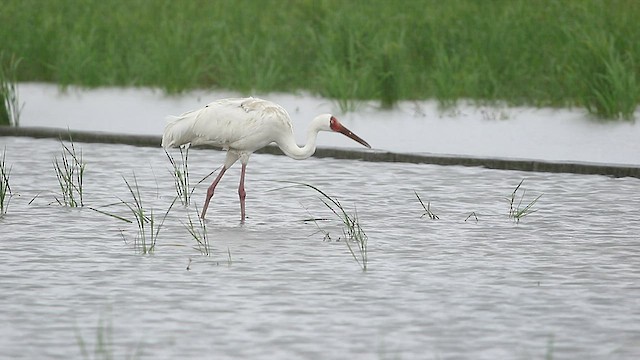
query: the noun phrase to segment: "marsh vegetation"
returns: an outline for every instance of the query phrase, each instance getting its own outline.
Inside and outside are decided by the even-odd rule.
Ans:
[[[199,88],[222,88],[246,93],[306,91],[335,99],[343,110],[354,110],[360,100],[378,100],[382,107],[392,107],[400,100],[437,99],[443,107],[453,106],[462,98],[482,103],[499,101],[514,105],[554,106],[579,106],[602,118],[632,118],[640,97],[638,73],[640,3],[633,1],[581,1],[539,2],[522,0],[481,2],[467,1],[253,1],[243,2],[239,12],[237,1],[195,2],[87,1],[81,6],[70,0],[39,2],[11,0],[4,3],[0,18],[0,46],[9,56],[3,58],[4,66],[13,57],[22,59],[17,81],[40,81],[91,87],[104,86],[140,86],[161,88],[170,93]]]

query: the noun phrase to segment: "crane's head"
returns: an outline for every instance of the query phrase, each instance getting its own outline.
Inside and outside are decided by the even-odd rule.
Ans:
[[[372,147],[364,140],[352,132],[347,128],[340,123],[335,117],[331,115],[327,115],[329,118],[329,129],[332,131],[341,133],[368,148]]]

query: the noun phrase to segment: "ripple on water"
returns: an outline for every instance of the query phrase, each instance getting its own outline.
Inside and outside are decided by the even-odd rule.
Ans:
[[[59,190],[50,160],[60,151],[57,141],[0,137],[12,167],[11,184],[14,194],[7,215],[0,220],[0,270],[2,274],[0,356],[8,358],[64,358],[80,353],[76,332],[92,347],[101,331],[110,333],[114,358],[140,351],[139,358],[235,358],[258,357],[287,358],[542,358],[549,350],[558,358],[632,358],[640,355],[640,296],[637,237],[640,229],[640,213],[639,180],[565,174],[545,174],[430,165],[369,163],[318,158],[300,162],[269,155],[253,155],[247,175],[247,223],[240,226],[237,193],[238,169],[231,169],[221,182],[208,214],[207,228],[213,256],[201,256],[184,225],[189,212],[195,221],[195,206],[200,206],[210,178],[196,188],[192,208],[175,207],[169,214],[160,233],[154,255],[139,255],[132,247],[137,227],[87,209],[68,209],[55,205],[54,195]],[[129,218],[124,205],[103,206],[131,198],[122,178],[136,176],[145,206],[161,218],[170,204],[174,188],[163,150],[116,145],[80,144],[87,164],[85,203]],[[337,221],[303,222],[310,217],[331,218],[331,214],[312,189],[284,185],[280,180],[309,182],[338,198],[349,212],[355,209],[369,238],[369,271],[362,272],[347,250]],[[538,211],[516,223],[507,218],[507,198],[523,177],[526,201],[543,194],[535,207]],[[201,179],[223,161],[224,153],[194,149],[190,154],[191,179]],[[414,190],[441,219],[419,218],[423,212]],[[329,232],[332,241],[325,241],[317,226]],[[473,212],[479,218],[465,220]]]

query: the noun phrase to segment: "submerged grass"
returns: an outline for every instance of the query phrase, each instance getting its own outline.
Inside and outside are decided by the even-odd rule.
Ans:
[[[4,52],[0,52],[0,125],[19,126],[20,116],[24,104],[20,104],[19,96],[17,87],[18,69],[21,59],[19,58],[16,59],[15,55],[10,56],[8,60],[5,60]]]
[[[69,137],[70,145],[66,145],[62,140],[60,141],[62,148],[60,159],[54,157],[53,163],[61,194],[61,198],[55,197],[56,201],[61,205],[72,207],[80,207],[84,206],[83,197],[83,189],[84,173],[86,168],[86,164],[83,160],[82,151],[76,151],[75,145],[70,134]]]
[[[640,2],[631,0],[579,0],[557,1],[502,0],[492,1],[339,1],[241,1],[242,12],[236,0],[208,2],[161,2],[117,0],[108,1],[86,0],[81,7],[73,0],[41,1],[7,0],[0,15],[0,48],[22,60],[17,80],[55,82],[62,85],[99,86],[143,86],[160,87],[171,93],[190,89],[214,87],[239,91],[244,93],[305,90],[335,99],[343,110],[352,110],[361,100],[378,100],[382,107],[392,107],[399,100],[437,99],[445,107],[455,105],[458,99],[469,99],[481,102],[503,101],[513,105],[564,106],[583,106],[596,116],[608,118],[631,118],[640,100],[639,64],[640,48],[636,39],[640,38]]]
[[[3,152],[2,157],[0,160],[0,218],[7,213],[10,200],[11,200],[12,194],[11,188],[9,183],[9,179],[11,171],[11,167],[7,167],[5,161],[6,151],[6,147]]]
[[[92,359],[113,359],[113,352],[112,327],[111,323],[104,324],[103,319],[100,317],[96,331],[96,335],[93,353],[93,358],[90,354],[89,348],[86,342],[78,330],[76,328],[76,339],[79,346],[82,358],[87,360]]]
[[[82,359],[88,360],[92,359],[96,360],[100,359],[107,360],[111,360],[115,358],[114,354],[113,327],[111,321],[106,321],[101,317],[100,317],[96,328],[95,341],[93,345],[93,351],[90,351],[89,345],[76,326],[75,330],[77,343],[80,349]],[[138,345],[134,352],[126,357],[128,359],[134,359],[139,358],[141,354],[141,350],[138,343]]]

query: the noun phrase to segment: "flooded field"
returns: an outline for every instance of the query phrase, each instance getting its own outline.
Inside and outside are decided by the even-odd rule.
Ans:
[[[343,123],[370,143],[374,149],[399,153],[445,154],[478,157],[528,159],[567,162],[582,162],[640,166],[640,121],[599,121],[590,117],[584,110],[493,106],[475,106],[462,102],[455,108],[443,111],[435,101],[402,102],[392,110],[380,110],[375,103],[358,103],[358,111],[343,114],[331,100],[300,94],[265,94],[260,96],[280,104],[290,113],[298,142],[304,143],[308,124],[316,115],[327,112],[335,114]],[[105,132],[119,134],[158,135],[162,133],[167,115],[178,115],[187,111],[197,109],[218,98],[237,97],[238,93],[201,91],[175,96],[163,96],[160,92],[149,89],[116,88],[84,89],[71,88],[62,93],[56,85],[20,83],[20,97],[25,103],[21,121],[22,127],[50,127],[62,129]],[[319,134],[319,146],[356,147],[352,141],[340,136]],[[640,120],[640,107],[635,116]]]
[[[231,169],[219,185],[207,215],[206,226],[211,254],[202,256],[186,225],[202,204],[210,178],[196,187],[190,208],[176,203],[167,215],[152,254],[142,254],[136,245],[137,226],[93,210],[89,206],[133,221],[133,215],[120,201],[133,201],[123,178],[131,182],[135,175],[144,207],[160,222],[176,195],[168,161],[162,149],[100,144],[76,144],[87,164],[84,182],[84,208],[62,207],[55,200],[61,198],[52,160],[62,152],[59,141],[0,137],[0,149],[6,149],[6,166],[11,166],[10,183],[13,194],[6,214],[0,220],[0,271],[3,275],[0,296],[0,357],[13,359],[82,358],[83,346],[91,358],[188,359],[207,358],[340,359],[543,359],[631,359],[640,356],[640,279],[638,235],[640,231],[640,179],[522,172],[448,166],[380,163],[313,158],[300,162],[276,155],[253,155],[247,171],[247,222],[241,225],[237,193],[239,166]],[[297,181],[313,185],[338,199],[347,211],[356,211],[368,239],[368,271],[362,271],[345,244],[342,227],[313,190],[280,182]],[[223,163],[224,153],[211,150],[190,150],[189,161],[192,185]],[[508,217],[510,195],[523,178],[516,201],[523,194],[522,208],[542,193],[531,214],[516,222]],[[439,219],[431,220],[424,213],[414,191]],[[330,218],[309,223],[308,218]]]

